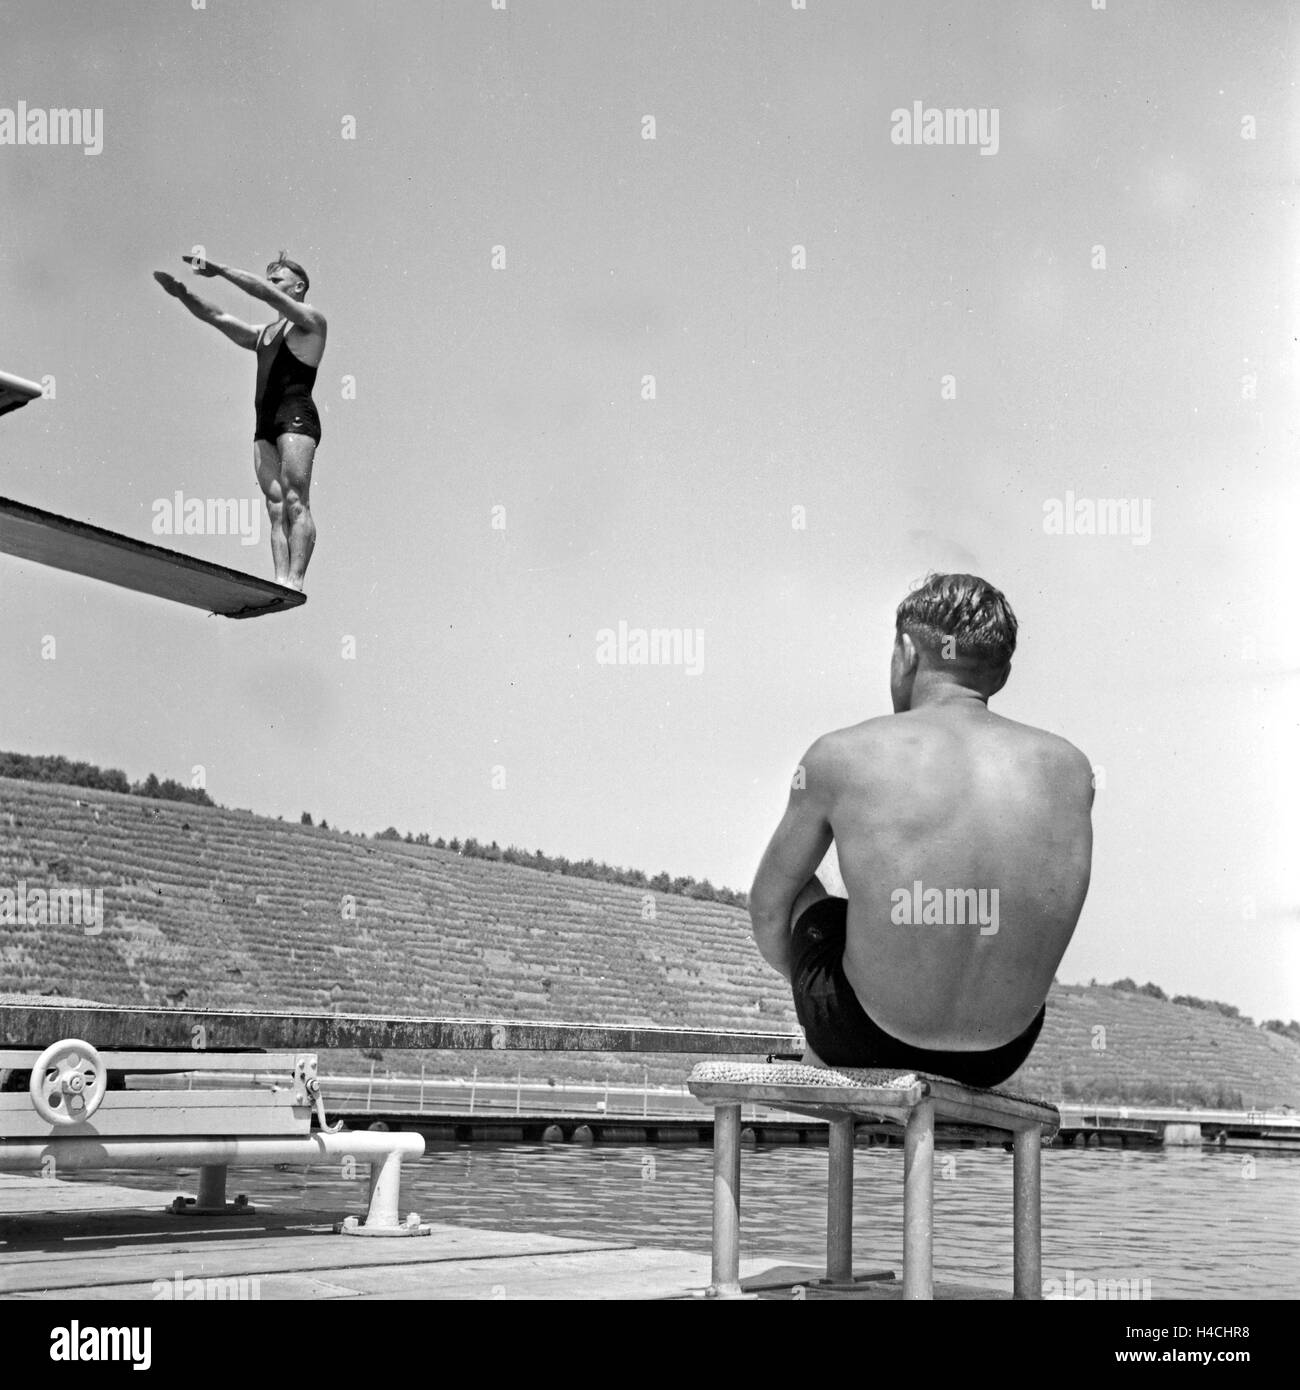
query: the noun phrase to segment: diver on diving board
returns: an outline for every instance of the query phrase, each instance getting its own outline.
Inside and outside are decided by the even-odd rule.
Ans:
[[[276,309],[281,316],[275,323],[256,327],[238,319],[192,293],[185,285],[164,271],[154,272],[155,280],[199,319],[217,328],[239,346],[257,352],[258,361],[255,407],[254,468],[266,502],[276,582],[301,591],[317,533],[310,509],[310,485],[314,456],[321,437],[320,421],[311,393],[325,346],[327,327],[324,315],[303,301],[310,284],[304,268],[281,253],[267,268],[266,279],[198,257],[182,257],[198,276],[221,277]]]

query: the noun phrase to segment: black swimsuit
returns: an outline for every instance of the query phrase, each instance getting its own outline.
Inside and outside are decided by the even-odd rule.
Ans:
[[[257,344],[258,369],[255,403],[256,417],[255,440],[266,440],[273,443],[284,433],[304,434],[319,442],[321,437],[320,421],[311,394],[317,375],[317,367],[302,362],[290,348],[286,340],[289,323],[285,320],[280,332],[276,333],[276,325],[270,325],[263,332]]]
[[[843,969],[843,956],[847,932],[847,900],[833,896],[816,901],[802,913],[793,928],[791,942],[792,988],[796,1012],[808,1045],[828,1066],[897,1068],[901,1071],[922,1071],[982,1088],[994,1087],[1009,1078],[1025,1062],[1044,1024],[1045,1004],[1019,1038],[985,1051],[941,1051],[918,1048],[892,1037],[867,1015]]]

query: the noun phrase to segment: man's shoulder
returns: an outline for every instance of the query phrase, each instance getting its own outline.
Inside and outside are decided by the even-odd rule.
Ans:
[[[892,737],[898,731],[899,721],[897,714],[872,718],[857,724],[836,729],[824,734],[815,741],[811,750],[832,758],[850,753],[855,750]]]
[[[309,318],[309,323],[298,323],[287,317],[282,321],[286,324],[286,335],[291,333],[300,336],[323,336],[327,330],[328,325],[325,315],[313,306],[302,303],[299,307]]]
[[[1026,724],[1007,721],[1028,740],[1032,740],[1044,756],[1054,759],[1064,764],[1077,764],[1083,767],[1090,767],[1089,759],[1080,749],[1063,737],[1050,731]]]
[[[892,743],[897,732],[898,718],[892,715],[873,718],[858,724],[833,730],[820,736],[810,747],[804,759],[805,765],[826,775],[834,775],[861,764],[864,757],[880,750]]]
[[[1041,762],[1053,768],[1059,777],[1077,776],[1091,782],[1093,771],[1090,759],[1076,746],[1064,737],[1037,727],[1013,721],[1005,721],[1023,747],[1032,750],[1032,754]]]

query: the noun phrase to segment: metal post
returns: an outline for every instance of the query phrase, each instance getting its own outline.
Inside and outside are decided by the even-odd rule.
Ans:
[[[643,1118],[648,1118],[648,1067],[643,1068]]]
[[[830,1120],[828,1143],[827,1280],[833,1283],[853,1283],[853,1235],[852,1228],[853,1206],[854,1122],[851,1114]]]
[[[740,1130],[741,1108],[739,1103],[720,1103],[715,1106],[714,1140],[714,1193],[711,1297],[738,1297],[741,1293],[739,1280],[740,1160]]]
[[[933,1204],[934,1102],[925,1098],[910,1111],[906,1124],[904,1146],[904,1263],[903,1296],[905,1300],[932,1300],[933,1294],[932,1230]]]
[[[225,1210],[226,1201],[227,1167],[220,1164],[206,1164],[200,1166],[198,1188],[195,1205],[199,1209]]]
[[[366,1111],[370,1113],[372,1106],[372,1099],[375,1063],[372,1059],[371,1063],[366,1102]]]
[[[425,1083],[425,1062],[422,1057],[421,1068],[420,1085],[418,1109],[421,1114],[424,1109]]]
[[[399,1152],[391,1152],[370,1162],[368,1211],[365,1223],[366,1228],[393,1228],[399,1225],[398,1207],[399,1203],[401,1162],[402,1156]]]
[[[517,1071],[516,1106],[516,1115],[521,1114],[522,1071],[520,1067]]]
[[[474,1113],[478,1069],[475,1065],[472,1079],[469,1106],[469,1114]]]
[[[1041,1208],[1040,1191],[1041,1135],[1039,1126],[1032,1125],[1015,1133],[1013,1151],[1013,1235],[1014,1243],[1013,1266],[1013,1297],[1017,1299],[1037,1300],[1042,1298],[1041,1257]]]

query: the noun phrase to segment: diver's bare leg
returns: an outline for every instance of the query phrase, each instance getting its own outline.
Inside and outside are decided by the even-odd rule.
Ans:
[[[289,587],[302,590],[305,573],[315,545],[316,529],[310,510],[310,489],[312,470],[317,444],[309,435],[287,433],[279,436],[278,443],[281,466],[280,478],[285,510],[285,529],[288,539],[289,561],[286,583]]]
[[[289,572],[289,539],[285,527],[285,509],[281,481],[281,461],[277,447],[268,440],[258,439],[255,443],[254,463],[257,480],[264,496],[268,516],[275,582],[285,585]]]

